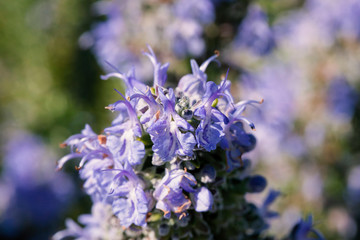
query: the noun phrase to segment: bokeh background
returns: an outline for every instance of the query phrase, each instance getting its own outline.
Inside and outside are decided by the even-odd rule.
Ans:
[[[137,77],[145,81],[152,81],[152,66],[142,54],[148,44],[152,47],[161,61],[170,63],[168,81],[168,86],[174,86],[182,75],[191,71],[189,60],[194,57],[199,64],[219,50],[221,65],[211,64],[207,70],[208,78],[217,83],[229,67],[229,76],[233,84],[233,94],[238,99],[265,99],[264,103],[257,109],[250,109],[246,113],[256,124],[257,148],[248,156],[253,162],[253,171],[266,176],[269,187],[283,192],[274,207],[281,215],[272,221],[271,233],[279,237],[284,236],[300,217],[312,213],[317,227],[327,239],[360,239],[360,95],[360,2],[356,0],[278,0],[274,1],[222,0],[116,0],[110,1],[76,0],[18,0],[0,2],[0,111],[1,141],[0,171],[0,239],[49,239],[56,231],[63,229],[66,217],[75,219],[81,214],[90,212],[91,202],[81,189],[74,163],[68,163],[63,171],[55,172],[56,161],[68,151],[58,147],[67,137],[80,131],[88,122],[98,134],[109,124],[114,116],[103,107],[119,99],[113,88],[122,89],[122,81],[116,80],[101,81],[100,75],[114,70],[107,62],[125,73],[134,65]],[[264,197],[249,195],[249,199],[256,202]]]

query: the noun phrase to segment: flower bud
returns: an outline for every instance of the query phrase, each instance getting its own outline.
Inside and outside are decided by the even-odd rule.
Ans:
[[[246,188],[247,186],[247,191],[251,193],[258,193],[263,191],[267,185],[267,180],[262,176],[258,175],[254,175],[254,176],[249,177],[247,183]]]
[[[206,183],[210,183],[215,181],[216,176],[216,172],[215,168],[210,165],[205,165],[202,169],[200,174],[201,182]]]

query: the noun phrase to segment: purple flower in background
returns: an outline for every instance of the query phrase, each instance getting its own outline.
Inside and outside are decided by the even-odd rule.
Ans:
[[[358,165],[357,165],[353,167],[349,173],[347,179],[347,195],[348,197],[346,199],[351,209],[356,209],[356,211],[354,212],[358,213],[359,211],[357,208],[360,202],[360,166]]]
[[[214,21],[215,13],[213,5],[211,1],[207,0],[192,1],[184,0],[176,0],[173,6],[174,17],[176,15],[176,19],[172,25],[171,23],[168,29],[169,37],[172,38],[172,50],[178,57],[183,58],[187,55],[200,56],[205,50],[205,43],[202,38],[204,25],[209,24]]]
[[[301,219],[294,227],[291,232],[290,237],[291,240],[323,240],[325,239],[320,232],[313,228],[313,224],[312,217],[310,214],[305,220]],[[307,236],[311,233],[315,234],[316,238],[311,238]]]
[[[252,5],[248,10],[247,15],[239,27],[237,35],[234,41],[236,46],[250,50],[254,54],[262,56],[263,55],[269,54],[274,47],[275,43],[272,31],[268,24],[268,20],[266,15],[258,5]]]
[[[343,37],[347,38],[360,39],[360,22],[359,24],[360,16],[359,17],[360,9],[360,5],[359,1],[355,0],[334,1],[330,2],[322,0],[308,0],[305,5],[305,9],[316,21],[317,25],[324,29],[328,35],[330,37],[334,40],[338,37]]]
[[[93,6],[98,15],[102,15],[106,16],[106,20],[98,23],[88,32],[83,34],[79,40],[81,46],[85,48],[91,47],[97,57],[99,62],[107,71],[112,70],[105,64],[105,60],[117,66],[121,66],[121,71],[135,65],[138,70],[141,77],[147,79],[150,68],[139,56],[138,51],[147,43],[151,44],[155,49],[161,49],[164,55],[174,55],[178,58],[183,58],[187,56],[199,56],[205,52],[205,42],[203,38],[204,32],[204,27],[212,23],[215,19],[215,10],[213,4],[210,0],[204,0],[190,1],[186,0],[166,1],[153,1],[139,0],[135,1],[127,0],[115,0],[113,1],[99,1]]]
[[[179,1],[175,1],[174,8],[175,15],[182,19],[192,19],[197,21],[202,24],[207,24],[213,22],[215,17],[214,14],[214,7],[211,1],[209,0],[199,0],[195,1],[181,0],[177,0]]]
[[[270,190],[261,207],[260,210],[261,215],[266,219],[277,217],[279,214],[276,212],[269,210],[270,205],[274,203],[274,202],[281,194],[281,192],[274,190]]]
[[[349,118],[351,118],[355,110],[355,107],[359,97],[355,89],[348,83],[344,77],[338,77],[333,79],[330,83],[328,87],[327,94],[327,102],[329,107],[335,116],[343,116]]]
[[[7,138],[7,143],[3,149],[3,162],[2,175],[0,182],[2,194],[7,194],[2,197],[8,200],[0,204],[1,219],[0,222],[0,236],[6,238],[11,238],[15,239],[20,238],[27,228],[31,228],[33,231],[26,236],[41,239],[45,239],[49,237],[57,220],[66,211],[74,197],[74,190],[70,178],[63,173],[58,173],[54,174],[54,169],[53,162],[56,158],[55,154],[51,152],[39,137],[30,134],[26,132],[18,131],[16,132],[10,132]],[[6,189],[11,189],[11,191],[6,191]]]

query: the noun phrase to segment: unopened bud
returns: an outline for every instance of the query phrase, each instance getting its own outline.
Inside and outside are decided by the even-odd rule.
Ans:
[[[201,182],[206,183],[210,183],[215,181],[216,176],[216,172],[215,168],[210,165],[206,165],[202,168],[201,173]]]
[[[267,181],[263,176],[259,175],[255,175],[250,177],[249,178],[247,184],[247,188],[248,192],[253,193],[257,193],[261,192],[265,189],[267,185]]]

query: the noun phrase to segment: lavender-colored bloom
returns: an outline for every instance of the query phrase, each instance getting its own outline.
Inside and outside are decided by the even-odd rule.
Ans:
[[[355,89],[351,87],[349,83],[342,77],[338,77],[333,79],[330,84],[328,88],[327,95],[327,102],[329,107],[336,116],[340,115],[348,118],[352,117],[355,109],[355,106],[359,98],[357,93]]]
[[[261,68],[259,72],[243,74],[242,78],[243,82],[243,94],[249,98],[254,98],[250,93],[257,92],[257,96],[259,93],[265,101],[261,106],[261,111],[252,111],[248,114],[254,122],[257,122],[257,128],[261,130],[254,134],[259,142],[263,143],[262,148],[254,151],[259,154],[264,158],[268,159],[281,158],[284,152],[297,156],[301,156],[306,151],[305,144],[302,138],[293,131],[293,123],[297,116],[299,109],[295,107],[300,93],[305,92],[305,86],[292,83],[301,81],[303,76],[301,76],[296,68],[289,63],[283,64],[277,60],[273,60]]]
[[[202,99],[202,104],[194,111],[194,115],[201,120],[199,125],[195,133],[197,142],[199,147],[203,147],[208,151],[214,150],[221,139],[224,135],[223,128],[228,121],[227,117],[222,113],[218,110],[212,106],[213,102],[218,98],[223,97],[228,98],[230,103],[232,101],[232,97],[226,93],[230,86],[230,81],[224,79],[218,87],[214,82],[206,82],[206,91]]]
[[[161,50],[164,55],[171,55],[171,51],[178,58],[183,58],[187,56],[200,56],[205,50],[205,42],[203,38],[204,31],[204,27],[214,21],[215,17],[215,11],[213,4],[210,0],[190,1],[185,0],[167,1],[152,1],[140,0],[136,1],[126,0],[115,0],[110,2],[106,1],[100,1],[93,5],[95,10],[99,15],[106,15],[106,20],[98,23],[94,25],[91,31],[83,34],[79,41],[85,47],[91,47],[98,59],[100,64],[107,70],[111,70],[104,61],[105,60],[112,63],[117,66],[121,66],[121,70],[127,69],[135,65],[139,71],[140,76],[147,79],[147,74],[151,71],[149,67],[139,56],[138,52],[146,43],[150,43],[154,47]],[[145,38],[147,42],[143,42]]]
[[[59,168],[71,158],[82,157],[79,165],[81,178],[85,181],[84,188],[95,204],[106,204],[111,210],[117,224],[123,228],[119,235],[136,239],[146,236],[147,230],[158,230],[158,236],[177,235],[170,227],[181,227],[185,237],[211,234],[210,223],[213,227],[217,220],[209,219],[212,214],[201,214],[187,215],[194,212],[223,211],[213,216],[232,228],[234,216],[243,217],[240,232],[241,236],[259,236],[267,226],[265,219],[276,216],[274,212],[268,210],[269,206],[280,193],[274,191],[269,194],[262,207],[258,208],[254,205],[247,203],[244,197],[245,192],[254,193],[261,192],[266,186],[267,182],[265,178],[259,175],[249,176],[249,159],[242,162],[241,155],[253,149],[256,142],[254,137],[245,131],[244,123],[255,129],[254,124],[242,115],[247,106],[262,103],[257,101],[242,101],[235,104],[230,91],[231,82],[227,79],[228,73],[219,85],[207,80],[206,69],[209,63],[215,59],[217,55],[212,56],[199,67],[195,61],[191,60],[192,73],[183,77],[176,89],[176,97],[173,89],[164,87],[167,76],[168,64],[161,64],[157,59],[152,49],[148,46],[149,52],[143,53],[152,61],[154,82],[152,87],[148,87],[136,80],[133,70],[126,76],[120,73],[108,74],[105,78],[113,76],[123,78],[128,89],[121,100],[105,108],[120,112],[112,125],[104,130],[105,135],[97,135],[87,125],[81,134],[70,137],[64,144],[72,146],[72,153],[59,160]],[[86,226],[83,228],[69,221],[68,228],[56,235],[60,238],[71,236],[81,239],[90,236],[108,236],[103,228],[99,227],[98,220],[88,216],[79,221]],[[221,167],[216,178],[217,169],[211,166],[225,166],[220,162],[226,155],[228,164],[228,172]],[[225,204],[233,199],[240,200],[241,204]],[[159,179],[159,173],[164,171],[166,175]],[[155,209],[163,210],[164,218]],[[228,212],[235,214],[226,220]],[[200,177],[202,182],[197,182],[195,176]],[[219,185],[226,181],[224,188]],[[206,153],[215,149],[215,153]],[[229,172],[234,169],[239,171]]]
[[[205,94],[206,90],[207,75],[205,73],[206,69],[210,62],[214,61],[219,55],[214,55],[208,59],[199,67],[195,60],[190,60],[192,70],[192,74],[187,74],[181,78],[177,87],[176,91],[178,95],[182,95],[188,98],[189,105],[192,106],[202,99],[203,95]]]
[[[193,199],[195,211],[200,212],[205,212],[210,210],[213,204],[213,196],[211,192],[205,187],[200,187],[200,188],[196,190],[196,191],[193,195]]]
[[[185,120],[178,115],[175,111],[175,98],[173,90],[169,88],[169,92],[166,96],[161,89],[159,92],[159,97],[163,106],[163,112],[161,116],[160,115],[154,116],[158,119],[152,123],[152,125],[148,127],[147,131],[150,135],[153,143],[154,144],[152,148],[154,152],[153,164],[162,164],[165,162],[173,160],[176,156],[191,157],[193,154],[193,149],[196,143],[193,134],[189,132],[183,133],[179,130],[188,131],[193,131],[193,127]]]
[[[149,210],[149,200],[143,189],[141,181],[129,166],[125,166],[125,168],[119,171],[115,177],[112,185],[110,195],[120,197],[113,201],[112,205],[114,213],[120,220],[121,225],[125,227],[129,227],[132,223],[138,226],[146,226],[145,218]]]
[[[198,21],[199,23],[206,24],[210,23],[214,21],[214,9],[213,5],[210,0],[199,0],[195,1],[181,0],[177,0],[179,1],[175,1],[174,8],[175,15],[182,19],[192,19]]]
[[[268,24],[268,20],[266,15],[258,5],[252,5],[248,10],[247,15],[239,27],[237,36],[234,41],[236,46],[250,50],[253,54],[260,55],[264,55],[269,54],[274,47],[275,43],[272,31]]]
[[[172,37],[172,50],[177,56],[182,58],[189,54],[195,56],[200,56],[204,52],[205,48],[205,43],[202,38],[203,32],[203,26],[210,23],[214,21],[214,10],[213,5],[210,0],[191,1],[183,0],[179,0],[174,2],[173,11],[176,18],[173,24],[170,25],[168,29],[168,34],[171,39]]]
[[[316,24],[325,30],[322,30],[331,38],[334,40],[338,37],[342,37],[355,39],[359,39],[360,35],[360,27],[359,20],[360,6],[359,2],[355,0],[335,1],[330,2],[322,0],[308,0],[305,5],[305,9],[308,14],[316,18]]]
[[[212,195],[209,190],[204,187],[197,189],[192,188],[196,185],[196,180],[193,175],[181,169],[177,169],[169,171],[166,169],[165,175],[161,181],[157,186],[154,192],[154,198],[158,201],[156,207],[164,212],[164,216],[168,219],[171,215],[171,212],[173,212],[180,218],[186,216],[186,210],[190,208],[191,204],[191,200],[185,195],[184,196],[183,190],[189,193],[193,193],[193,202],[196,211],[207,211],[211,208],[213,200]]]
[[[110,158],[106,157],[104,158],[94,158],[87,162],[79,171],[80,178],[84,181],[83,187],[87,194],[91,196],[93,202],[97,202],[102,201],[107,202],[111,202],[109,195],[110,187],[113,181],[115,174],[112,172],[103,171],[113,167],[115,162]]]
[[[65,163],[71,159],[82,157],[79,167],[81,168],[89,158],[97,156],[97,157],[106,155],[110,154],[105,145],[106,143],[106,136],[100,135],[95,134],[91,128],[87,123],[83,129],[80,134],[76,134],[68,138],[62,145],[63,147],[67,146],[71,146],[71,153],[65,156],[58,161],[57,169],[61,169]]]
[[[107,198],[108,189],[112,181],[113,173],[103,172],[103,170],[114,166],[114,160],[111,151],[107,148],[106,143],[107,139],[105,135],[96,135],[92,130],[90,126],[86,125],[84,130],[82,130],[81,134],[76,134],[67,139],[63,144],[71,146],[72,153],[65,156],[58,161],[57,169],[61,169],[66,162],[74,158],[81,158],[81,160],[78,167],[81,179],[85,180],[84,188],[88,194],[92,197],[93,201],[101,201]]]
[[[246,133],[241,122],[237,122],[233,124],[228,124],[224,131],[226,136],[220,141],[220,147],[226,150],[227,162],[228,171],[230,171],[234,168],[243,166],[242,155],[245,153],[252,150],[255,147],[256,141],[255,137],[253,135]]]
[[[173,212],[180,216],[191,206],[191,202],[189,198],[183,194],[183,190],[188,192],[192,192],[196,191],[191,187],[196,185],[196,181],[194,177],[190,174],[181,169],[169,171],[168,169],[165,169],[166,172],[165,175],[161,181],[156,187],[153,196],[157,201],[156,208],[162,210],[164,213],[164,217],[170,218],[172,212]]]

